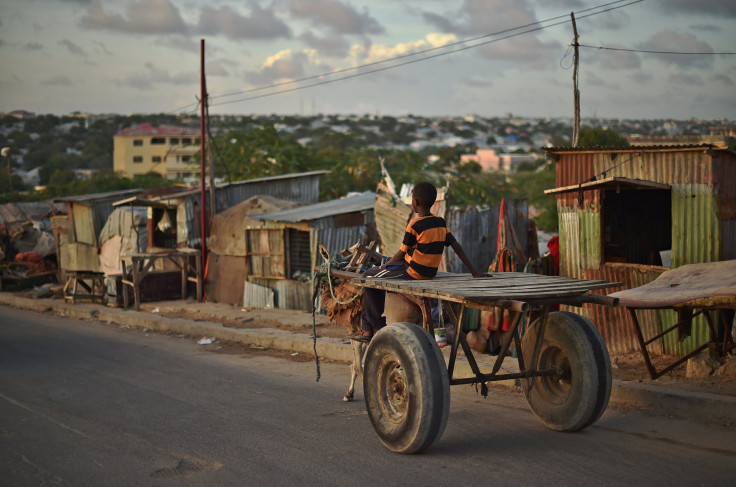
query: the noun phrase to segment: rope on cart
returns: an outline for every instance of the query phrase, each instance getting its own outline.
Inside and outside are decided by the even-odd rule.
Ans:
[[[313,302],[313,313],[312,311],[313,321],[312,327],[313,335],[313,348],[315,359],[317,376],[316,377],[316,382],[319,382],[321,375],[320,364],[316,344],[317,337],[316,324],[316,310],[317,308],[316,303],[319,291],[320,281],[317,277],[315,280],[312,304]]]

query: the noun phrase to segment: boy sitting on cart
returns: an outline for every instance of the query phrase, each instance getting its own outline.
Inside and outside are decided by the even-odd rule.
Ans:
[[[421,182],[416,184],[412,192],[411,208],[417,216],[408,223],[401,247],[391,259],[380,267],[375,267],[365,272],[363,276],[408,280],[416,280],[431,279],[436,276],[444,248],[448,246],[452,248],[474,277],[488,277],[488,274],[478,273],[469,260],[463,248],[450,232],[443,218],[432,215],[430,211],[437,197],[437,190],[430,182]],[[385,291],[366,287],[363,290],[364,310],[361,317],[361,329],[349,335],[352,340],[368,342],[378,330],[386,326],[386,320],[384,316]]]

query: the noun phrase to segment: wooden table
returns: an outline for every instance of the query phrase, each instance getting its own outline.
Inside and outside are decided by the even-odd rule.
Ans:
[[[160,260],[167,260],[173,263],[181,270],[181,293],[182,299],[186,299],[188,282],[196,282],[196,293],[197,301],[202,301],[202,278],[201,255],[200,251],[195,249],[176,249],[176,250],[148,253],[140,253],[129,256],[131,263],[129,270],[125,259],[121,259],[123,275],[122,283],[124,308],[128,308],[129,301],[128,294],[128,286],[132,287],[134,297],[135,309],[140,311],[140,284],[145,276],[153,272],[155,263]],[[194,257],[195,265],[191,265],[191,257]]]
[[[736,260],[686,265],[665,272],[652,282],[636,288],[617,292],[611,295],[621,300],[621,304],[626,306],[632,318],[642,354],[651,378],[656,379],[709,347],[716,355],[724,355],[736,349],[736,344],[732,338],[732,322],[726,318],[725,310],[736,310]],[[708,327],[709,339],[661,370],[657,370],[651,360],[647,346],[671,333],[676,332],[680,341],[691,335],[692,319],[701,314],[705,319]],[[636,311],[644,309],[670,309],[676,311],[678,320],[676,324],[651,337],[644,337]],[[723,337],[720,341],[717,328],[719,314],[723,328]]]

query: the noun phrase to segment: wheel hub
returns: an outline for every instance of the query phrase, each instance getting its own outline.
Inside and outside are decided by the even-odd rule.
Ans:
[[[409,405],[409,388],[405,370],[395,356],[385,356],[382,361],[379,368],[379,388],[381,400],[381,408],[385,415],[393,421],[400,422],[402,418],[406,415]]]
[[[572,375],[569,360],[564,351],[559,348],[551,346],[545,349],[541,352],[539,362],[539,368],[542,370],[552,369],[557,371],[557,374],[540,378],[543,391],[550,401],[557,404],[563,403],[569,395],[572,387]]]

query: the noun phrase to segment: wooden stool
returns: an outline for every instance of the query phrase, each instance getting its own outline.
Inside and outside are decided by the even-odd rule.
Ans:
[[[92,272],[68,271],[67,279],[63,291],[64,298],[75,304],[76,299],[82,299],[89,298],[94,303],[99,297],[100,303],[104,303],[105,289],[104,277],[103,273]],[[80,286],[87,291],[88,295],[77,295],[78,287]],[[67,293],[71,290],[71,294]]]

